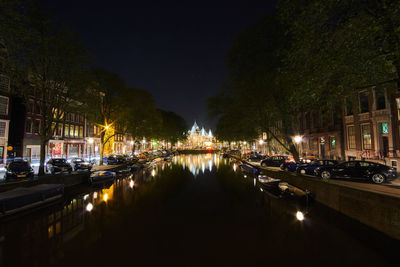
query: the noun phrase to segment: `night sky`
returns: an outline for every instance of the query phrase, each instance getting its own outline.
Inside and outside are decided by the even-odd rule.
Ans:
[[[151,1],[144,2],[116,0],[112,1],[79,1],[75,0],[65,1],[44,0],[45,4],[52,12],[57,19],[65,23],[78,32],[81,38],[89,48],[95,59],[94,65],[102,67],[119,74],[126,82],[129,87],[141,88],[151,92],[155,99],[158,107],[175,112],[184,117],[190,127],[195,119],[201,125],[211,127],[213,123],[206,121],[206,100],[221,88],[226,78],[226,56],[232,43],[240,29],[254,22],[268,12],[272,11],[276,0],[234,2],[230,1],[189,1],[185,4],[173,1],[163,1],[162,4]]]

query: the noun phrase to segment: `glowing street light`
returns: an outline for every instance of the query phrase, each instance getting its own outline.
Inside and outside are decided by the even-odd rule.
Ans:
[[[298,135],[294,137],[294,140],[296,144],[298,144],[302,141],[302,137]]]
[[[304,220],[304,215],[301,211],[297,211],[296,216],[297,220],[302,221]]]
[[[93,138],[89,138],[88,141],[89,144],[93,144],[94,142]]]
[[[133,145],[135,143],[132,141],[130,141],[130,144]]]
[[[265,142],[261,139],[259,141],[260,146],[261,145]]]

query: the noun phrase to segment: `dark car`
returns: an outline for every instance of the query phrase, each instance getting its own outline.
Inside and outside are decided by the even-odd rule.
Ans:
[[[34,170],[27,161],[20,160],[22,161],[12,161],[7,165],[6,170],[5,178],[6,180],[19,179],[27,179],[25,178],[33,179],[34,175]]]
[[[90,171],[92,167],[92,163],[88,162],[81,158],[73,158],[70,162],[72,169],[75,171],[81,170],[85,170]]]
[[[127,164],[127,160],[125,156],[119,155],[117,156],[110,156],[103,161],[106,163],[108,164],[106,165],[114,165]]]
[[[315,175],[315,169],[319,167],[332,166],[337,165],[338,163],[338,161],[334,160],[315,160],[314,162],[308,163],[299,164],[296,169],[297,174],[298,173],[311,175]]]
[[[395,179],[397,176],[396,169],[378,163],[363,161],[349,161],[331,166],[323,166],[315,168],[315,174],[325,179],[336,178],[345,178],[349,179],[354,178],[359,178],[369,180],[377,184],[381,184],[384,182]]]
[[[138,162],[139,159],[136,156],[132,155],[124,155],[124,156],[126,163],[126,164],[131,165],[132,165]]]
[[[264,160],[266,156],[261,154],[250,154],[247,160],[250,163],[256,164],[260,164],[262,160]]]
[[[271,156],[261,161],[260,165],[264,167],[268,166],[279,167],[288,160],[288,157],[284,156]]]
[[[59,158],[54,159],[54,158],[48,161],[46,165],[46,170],[52,174],[66,172],[71,173],[72,171],[72,166],[65,160],[67,159]]]

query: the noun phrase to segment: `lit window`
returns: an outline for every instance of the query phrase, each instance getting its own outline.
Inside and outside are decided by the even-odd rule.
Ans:
[[[74,136],[74,125],[70,125],[70,127],[69,136],[72,137]]]
[[[336,148],[336,138],[334,137],[329,137],[330,148],[331,150],[335,150]]]
[[[388,123],[386,122],[382,123],[381,124],[381,133],[384,134],[388,134]]]
[[[355,133],[354,126],[348,126],[347,130],[348,142],[348,149],[354,149],[356,148],[355,137]]]
[[[371,149],[371,138],[370,125],[366,124],[367,125],[362,125],[361,128],[362,140],[363,150],[366,150]]]
[[[64,136],[69,136],[69,126],[70,125],[66,124],[64,130]]]

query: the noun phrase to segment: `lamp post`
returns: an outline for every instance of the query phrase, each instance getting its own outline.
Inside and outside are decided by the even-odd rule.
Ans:
[[[93,138],[89,138],[88,141],[89,145],[90,143],[89,149],[90,147],[89,156],[89,162],[91,160],[92,146],[94,142]]]

